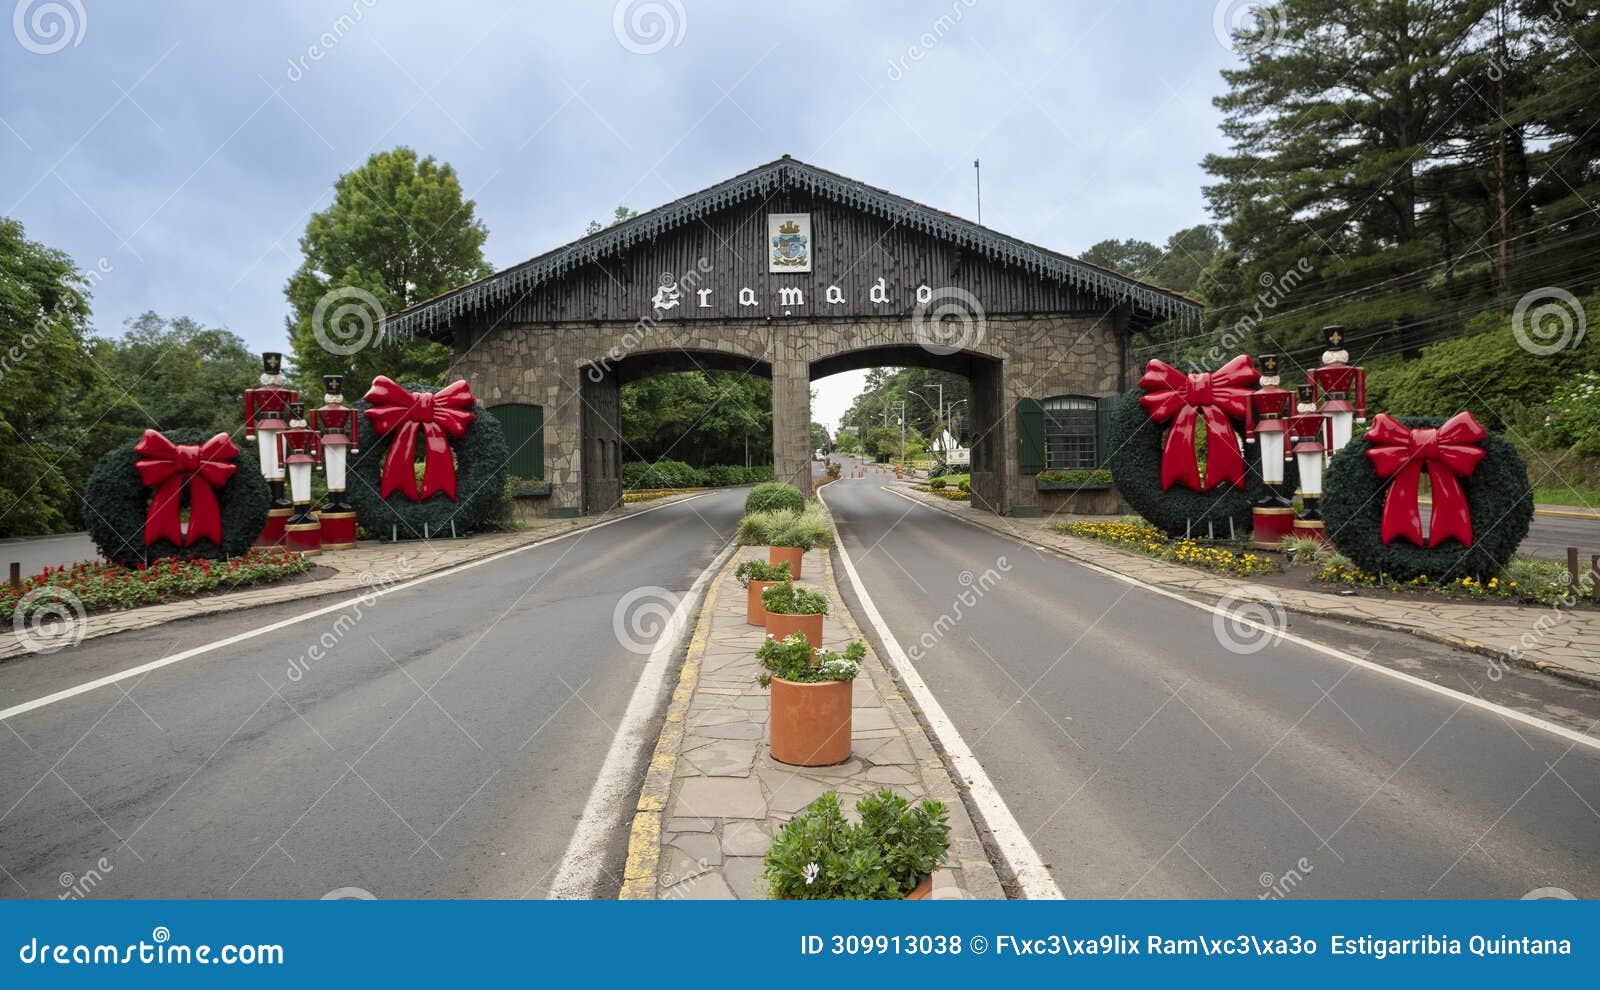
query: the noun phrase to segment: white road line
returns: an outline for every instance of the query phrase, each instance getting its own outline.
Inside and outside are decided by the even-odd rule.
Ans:
[[[0,711],[0,722],[189,659],[306,621],[342,610],[357,603],[368,605],[375,599],[444,578],[530,550],[715,493],[707,492],[585,527],[431,573],[399,584],[370,591],[312,611],[116,672]]]
[[[1322,643],[1268,625],[1210,603],[1194,599],[1096,564],[1063,554],[1047,546],[1032,543],[1019,536],[997,533],[992,529],[964,519],[952,512],[945,512],[892,488],[882,489],[931,511],[938,512],[960,522],[989,532],[1002,539],[1007,539],[1061,557],[1069,563],[1209,613],[1227,618],[1230,622],[1249,627],[1361,668],[1529,726],[1591,749],[1600,750],[1600,739],[1575,730],[1437,683],[1400,671]]]
[[[582,816],[566,848],[557,873],[546,895],[547,899],[590,899],[607,863],[606,847],[614,830],[631,819],[626,804],[635,791],[634,769],[656,737],[649,724],[658,704],[670,660],[692,630],[705,587],[738,546],[730,543],[697,578],[673,613],[646,662],[587,799]]]
[[[843,565],[864,612],[890,656],[895,672],[918,706],[960,779],[965,782],[984,820],[1024,895],[1030,899],[1064,899],[1063,893],[982,766],[890,630],[866,589],[841,539],[837,548]]]

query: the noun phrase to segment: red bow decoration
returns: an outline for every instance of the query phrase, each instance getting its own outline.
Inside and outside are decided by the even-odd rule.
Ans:
[[[1380,477],[1392,477],[1382,512],[1381,540],[1386,545],[1399,535],[1419,546],[1424,546],[1418,500],[1419,481],[1422,468],[1427,467],[1432,491],[1432,510],[1427,547],[1436,546],[1452,535],[1469,547],[1473,539],[1469,509],[1459,478],[1471,475],[1487,452],[1478,444],[1488,433],[1467,410],[1453,416],[1437,429],[1410,429],[1387,414],[1377,414],[1365,435],[1369,446],[1366,453]]]
[[[156,430],[146,429],[133,451],[142,457],[135,464],[144,486],[157,488],[148,508],[144,532],[144,544],[149,547],[162,538],[180,546],[191,546],[203,537],[220,546],[222,539],[221,515],[215,489],[227,483],[238,467],[233,463],[239,452],[227,434],[219,433],[199,445],[175,444]],[[187,536],[183,533],[180,509],[180,494],[187,484],[190,500],[190,515]]]
[[[1245,465],[1232,420],[1249,420],[1251,394],[1260,378],[1248,355],[1238,355],[1216,372],[1186,374],[1158,359],[1151,359],[1138,385],[1149,393],[1138,400],[1157,424],[1171,420],[1162,455],[1162,491],[1178,481],[1196,491],[1207,491],[1227,480],[1242,490],[1245,486]],[[1202,486],[1194,444],[1195,423],[1198,415],[1204,415],[1208,436],[1206,478]]]
[[[471,411],[476,401],[466,381],[457,381],[433,393],[412,393],[385,376],[379,375],[363,398],[370,406],[363,412],[380,436],[394,435],[384,466],[379,498],[386,498],[397,489],[413,501],[424,500],[436,492],[444,492],[451,501],[456,500],[457,478],[447,439],[462,437],[477,416]],[[413,463],[419,429],[426,443],[424,474],[419,492]]]

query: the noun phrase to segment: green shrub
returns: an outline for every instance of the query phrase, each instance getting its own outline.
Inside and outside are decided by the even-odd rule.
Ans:
[[[805,508],[805,497],[798,487],[786,483],[768,482],[754,487],[746,498],[745,513],[781,511],[800,512]]]
[[[764,858],[764,874],[774,899],[900,899],[945,862],[951,841],[947,807],[938,801],[924,800],[915,805],[886,788],[856,802],[859,824],[851,824],[842,811],[836,792],[825,792],[780,830]]]
[[[754,559],[744,561],[736,568],[735,577],[743,585],[747,586],[752,581],[788,581],[791,577],[789,562],[785,561],[775,566],[765,561]]]
[[[825,594],[815,590],[796,586],[790,580],[783,583],[770,586],[762,592],[762,604],[767,611],[784,615],[827,615],[829,611],[829,602]]]
[[[796,632],[782,640],[767,638],[756,652],[756,657],[763,670],[757,675],[760,685],[767,688],[774,677],[796,683],[819,683],[837,681],[853,681],[858,675],[865,652],[864,644],[858,640],[850,642],[843,653],[814,650],[803,634]]]
[[[741,519],[737,537],[739,543],[748,546],[771,546],[772,535],[798,517],[798,513],[778,511],[776,512],[749,512]]]
[[[941,476],[929,478],[927,485],[930,489],[935,491],[942,490],[946,487],[947,483],[946,479]]]
[[[774,546],[799,548],[808,552],[818,546],[829,546],[832,541],[832,531],[825,511],[819,505],[813,504],[806,507],[802,513],[787,518],[770,533],[770,545]]]

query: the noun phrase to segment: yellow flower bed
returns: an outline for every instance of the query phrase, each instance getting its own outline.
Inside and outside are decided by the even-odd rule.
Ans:
[[[1056,526],[1057,531],[1111,544],[1149,556],[1225,574],[1244,576],[1281,571],[1281,567],[1274,559],[1252,552],[1241,552],[1191,539],[1170,540],[1158,528],[1142,522],[1109,521],[1105,522],[1074,522]]]
[[[1483,582],[1469,576],[1440,582],[1424,574],[1406,582],[1396,581],[1384,575],[1375,576],[1359,571],[1341,557],[1322,566],[1314,575],[1318,581],[1355,587],[1379,588],[1391,591],[1424,591],[1458,597],[1497,598],[1543,604],[1561,604],[1569,594],[1567,584],[1556,581],[1546,581],[1531,587],[1507,578],[1493,577]]]
[[[672,495],[692,493],[702,489],[659,489],[624,491],[622,495],[622,504],[629,504],[647,501]]]
[[[925,485],[918,484],[910,487],[916,490],[954,501],[966,501],[970,499],[970,492],[954,488],[933,489]]]

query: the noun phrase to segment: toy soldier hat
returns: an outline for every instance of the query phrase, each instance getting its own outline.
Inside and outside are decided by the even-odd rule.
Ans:
[[[1323,328],[1323,335],[1326,346],[1331,350],[1344,350],[1345,338],[1345,328],[1341,325],[1332,325]]]
[[[1277,375],[1279,372],[1279,356],[1275,354],[1262,354],[1257,357],[1255,362],[1260,373],[1265,376]]]
[[[323,380],[326,391],[331,394],[342,394],[342,388],[343,374],[329,374],[323,376]]]
[[[263,352],[262,356],[263,368],[266,373],[275,375],[281,372],[283,355],[279,352]]]
[[[1313,385],[1308,383],[1302,383],[1297,386],[1298,400],[1302,403],[1315,403],[1315,389]]]
[[[304,401],[296,400],[288,403],[289,415],[290,419],[300,419],[304,418]]]

